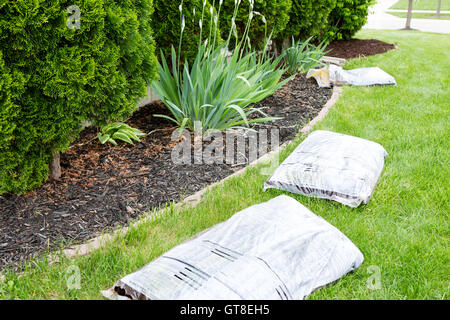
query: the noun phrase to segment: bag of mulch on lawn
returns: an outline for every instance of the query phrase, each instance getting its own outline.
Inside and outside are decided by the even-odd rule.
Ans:
[[[307,78],[314,77],[320,87],[330,87],[334,85],[350,85],[359,86],[382,85],[396,85],[396,79],[378,67],[361,68],[350,70],[344,70],[341,66],[331,65],[321,69],[310,69],[307,74]]]
[[[387,153],[383,147],[377,143],[363,139],[347,135],[326,131],[317,130],[311,133],[275,171],[271,177],[264,183],[264,190],[274,188],[300,194],[333,200],[352,207],[356,207],[363,203],[367,203],[371,197],[384,166],[384,161]]]
[[[119,280],[111,289],[101,293],[109,299],[152,299],[223,300],[250,299],[254,300],[271,299],[283,300],[292,299],[303,299],[316,289],[335,281],[359,267],[363,260],[363,255],[355,245],[340,231],[292,198],[283,195],[264,203],[252,206],[237,213],[228,220],[212,228],[193,239],[174,248],[141,269]]]

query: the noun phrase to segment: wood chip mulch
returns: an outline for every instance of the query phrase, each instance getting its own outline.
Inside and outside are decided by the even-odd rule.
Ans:
[[[167,114],[166,108],[160,103],[153,103],[138,110],[127,122],[130,126],[136,127],[149,135],[133,146],[121,142],[117,147],[110,145],[101,145],[96,137],[96,128],[85,128],[78,140],[61,156],[62,176],[58,181],[48,181],[34,191],[20,195],[4,194],[0,196],[0,270],[8,265],[17,270],[22,262],[44,251],[83,242],[115,227],[127,224],[130,220],[150,210],[194,193],[215,182],[219,181],[243,167],[238,165],[217,164],[213,165],[175,165],[171,159],[171,151],[177,142],[171,141],[171,135],[174,129],[173,123],[161,118],[155,117],[154,114]],[[270,116],[284,117],[282,120],[253,126],[254,130],[269,129],[275,127],[280,128],[280,144],[293,138],[301,126],[315,117],[332,94],[332,90],[318,87],[315,81],[299,75],[274,94],[255,106],[265,107],[264,112]],[[377,40],[371,40],[361,45],[360,41],[351,40],[333,48],[333,52],[327,55],[347,58],[356,54],[377,53],[382,46],[375,45]],[[349,50],[357,51],[350,55]],[[384,49],[392,45],[386,44]]]

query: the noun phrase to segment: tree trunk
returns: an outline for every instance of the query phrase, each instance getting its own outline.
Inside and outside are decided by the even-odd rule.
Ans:
[[[59,151],[58,153],[55,154],[51,164],[50,165],[50,178],[58,180],[61,176],[60,156],[60,155]]]
[[[436,13],[436,17],[440,17],[441,5],[441,0],[438,0],[438,5]]]
[[[412,12],[413,0],[409,0],[408,10],[406,24],[405,29],[407,30],[411,30],[411,26]]]

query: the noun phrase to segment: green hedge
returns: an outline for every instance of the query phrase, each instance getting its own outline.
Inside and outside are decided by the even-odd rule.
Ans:
[[[134,111],[138,98],[145,95],[146,87],[156,76],[156,59],[154,53],[154,42],[151,36],[150,21],[152,10],[152,0],[13,0],[15,1],[0,1],[0,193],[11,192],[17,193],[26,191],[41,184],[48,176],[50,163],[55,153],[65,150],[81,131],[81,122],[87,120],[101,125],[111,119],[122,119]],[[81,11],[80,29],[68,28],[66,24],[70,14],[66,9],[72,5],[78,6]]]
[[[292,4],[292,0],[254,0],[254,6],[253,10],[264,16],[267,22],[267,29],[268,33],[273,32],[272,38],[276,38],[278,34],[284,30],[289,20],[289,12]],[[264,43],[265,29],[265,25],[260,15],[255,15],[252,20],[249,36],[254,47],[261,48]],[[222,36],[226,38],[231,27],[231,21],[235,6],[235,0],[224,0],[223,3],[220,16],[220,28],[223,32]],[[240,4],[238,13],[235,21],[237,28],[238,36],[242,36],[248,19],[250,10],[249,5],[249,0],[242,0]],[[215,7],[218,9],[219,5],[217,0]]]
[[[328,17],[330,13],[336,5],[336,0],[292,0],[292,6],[289,15],[289,22],[286,26],[285,30],[278,36],[281,40],[293,38],[301,40],[305,40],[311,36],[314,36],[320,34],[327,27]]]
[[[358,32],[367,21],[369,6],[373,4],[375,0],[337,0],[336,6],[331,12],[329,16],[328,28],[324,31],[324,35],[330,39],[345,40],[351,39],[356,32]]]
[[[179,8],[181,1],[155,0],[155,10],[153,15],[151,24],[154,31],[154,36],[157,46],[157,55],[161,49],[167,58],[170,58],[172,45],[178,52],[181,28],[181,20]],[[196,56],[197,52],[200,34],[200,29],[199,22],[202,16],[203,4],[203,0],[183,0],[182,13],[185,18],[185,28],[183,34],[183,39],[181,49],[181,57],[182,61],[192,62]],[[211,13],[210,15],[211,4],[206,1],[202,23],[203,32],[202,33],[202,40],[204,41],[208,38],[211,24]],[[216,38],[220,38],[218,27]]]

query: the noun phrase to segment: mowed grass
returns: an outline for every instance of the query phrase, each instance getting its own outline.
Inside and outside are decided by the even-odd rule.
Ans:
[[[413,10],[431,10],[435,11],[437,8],[438,4],[438,0],[414,0],[413,3]],[[390,9],[394,9],[407,10],[408,8],[409,0],[399,0],[398,2],[393,5]],[[450,0],[441,0],[441,10],[448,11],[450,11]]]
[[[449,71],[450,36],[402,31],[373,31],[365,30],[357,34],[359,38],[374,38],[397,44],[399,49],[380,55],[349,61],[346,68],[378,66],[395,76],[399,86],[377,87],[346,87],[338,102],[331,110],[327,117],[315,127],[357,136],[375,141],[383,145],[389,154],[380,180],[369,204],[353,209],[334,202],[296,195],[292,196],[346,234],[364,254],[365,260],[359,269],[336,282],[313,293],[309,299],[449,299],[450,272],[449,231],[449,130],[448,123],[450,114]],[[112,286],[116,280],[137,269],[199,232],[231,217],[234,213],[247,207],[273,198],[283,193],[275,190],[261,191],[267,176],[262,174],[260,166],[247,170],[243,176],[233,178],[209,191],[199,205],[193,209],[178,209],[168,208],[162,217],[133,227],[125,236],[118,237],[114,242],[88,256],[75,259],[61,258],[50,265],[45,257],[28,262],[21,274],[5,270],[3,283],[0,287],[0,299],[99,299],[101,290]],[[305,138],[301,137],[281,152],[281,161]],[[77,280],[78,269],[80,289],[70,289]],[[368,285],[379,283],[379,288]]]

